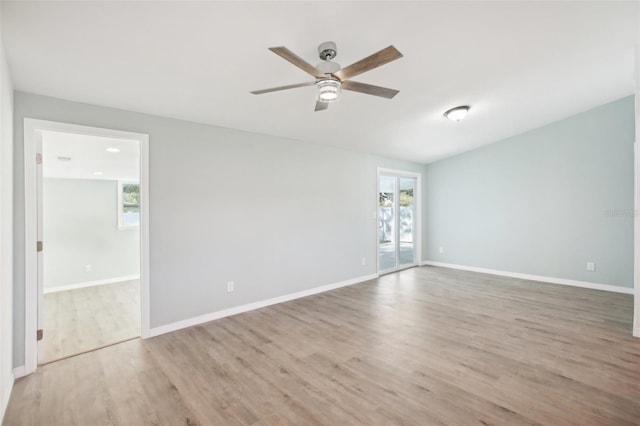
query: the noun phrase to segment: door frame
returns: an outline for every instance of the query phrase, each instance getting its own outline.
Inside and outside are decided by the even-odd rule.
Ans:
[[[639,216],[640,202],[640,154],[637,141],[637,137],[633,144],[634,150],[634,301],[633,318],[632,335],[636,337],[640,337],[640,220]],[[636,94],[636,114],[638,114],[640,103],[640,95]],[[640,64],[640,48],[636,48],[637,63]],[[636,121],[636,134],[640,136],[640,122]]]
[[[37,367],[38,298],[40,297],[38,286],[38,257],[36,248],[38,239],[37,178],[38,168],[36,164],[37,144],[41,143],[42,131],[55,131],[138,141],[140,152],[140,249],[141,337],[146,338],[150,336],[149,284],[150,280],[149,229],[149,135],[125,131],[28,118],[24,118],[24,167],[25,211],[24,215],[25,231],[25,362],[25,375],[34,372]]]
[[[376,222],[375,226],[376,256],[376,271],[380,275],[380,258],[379,254],[380,250],[379,234],[380,214],[379,204],[380,188],[380,175],[392,175],[399,177],[416,178],[416,187],[414,195],[414,206],[415,210],[414,215],[414,264],[400,266],[399,264],[396,268],[384,271],[385,274],[395,272],[412,267],[419,266],[421,261],[422,237],[422,174],[417,172],[413,172],[401,170],[378,167],[376,177]]]

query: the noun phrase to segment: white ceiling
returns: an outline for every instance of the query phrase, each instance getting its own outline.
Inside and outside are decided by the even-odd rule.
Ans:
[[[139,147],[137,141],[127,140],[60,132],[43,131],[42,143],[43,165],[43,177],[50,178],[96,179],[138,181],[139,176]],[[115,148],[120,152],[109,152],[106,148]]]
[[[421,162],[433,161],[517,134],[634,93],[634,46],[638,41],[638,3],[605,1],[387,2],[21,2],[2,1],[3,38],[16,90],[308,141]],[[338,44],[337,62],[345,66],[393,43],[405,57],[360,76],[354,80],[401,90],[393,100],[347,92],[326,111],[314,112],[314,87],[308,87],[256,96],[248,93],[252,90],[307,81],[312,78],[266,49],[272,46],[286,46],[311,63],[317,64],[317,44],[331,39]],[[466,120],[456,124],[441,117],[445,110],[461,104],[472,105]]]

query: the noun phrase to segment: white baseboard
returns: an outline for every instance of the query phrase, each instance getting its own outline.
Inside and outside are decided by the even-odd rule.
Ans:
[[[564,285],[614,292],[628,294],[633,294],[635,289],[626,287],[573,280],[543,276],[534,275],[496,270],[484,268],[431,261],[421,261],[420,266],[435,266],[461,270],[490,274],[495,275],[522,279],[541,282]]]
[[[2,423],[4,416],[6,412],[12,391],[15,379],[12,374],[10,378],[9,382],[6,387],[2,392],[3,398],[0,402],[0,423]]]
[[[133,275],[129,276],[125,276],[106,279],[74,284],[69,285],[46,288],[44,288],[44,294],[46,294],[65,291],[83,288],[102,285],[115,283],[133,280],[140,279],[140,275]]]
[[[633,336],[636,337],[640,337],[640,328],[634,328],[633,331]]]
[[[13,369],[13,373],[14,379],[17,379],[23,377],[27,375],[25,366],[23,365],[24,366],[20,366]]]
[[[171,332],[192,326],[234,315],[297,299],[359,283],[373,279],[378,278],[378,274],[370,274],[372,275],[363,276],[352,279],[297,292],[235,307],[168,324],[150,329],[148,338]]]

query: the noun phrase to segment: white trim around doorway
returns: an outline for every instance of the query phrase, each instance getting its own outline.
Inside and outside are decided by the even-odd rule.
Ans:
[[[141,223],[140,228],[141,260],[140,271],[141,293],[141,338],[150,337],[149,281],[150,283],[149,266],[149,135],[145,134],[65,123],[26,118],[24,118],[24,131],[25,229],[25,360],[23,376],[35,371],[37,367],[37,331],[38,325],[37,250],[37,203],[36,154],[36,142],[41,131],[55,131],[138,141],[140,150],[140,207]]]

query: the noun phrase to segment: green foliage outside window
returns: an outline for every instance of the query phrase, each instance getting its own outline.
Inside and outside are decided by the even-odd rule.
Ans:
[[[414,192],[412,188],[407,190],[401,190],[400,193],[399,202],[400,206],[404,207],[408,206],[412,206],[414,202]],[[393,207],[393,193],[379,193],[379,207]]]
[[[122,187],[122,192],[123,212],[139,212],[140,196],[140,188],[138,184],[124,184]]]
[[[410,190],[401,190],[400,193],[400,201],[399,199],[400,206],[412,206],[414,201],[413,200],[413,189],[408,189]]]

